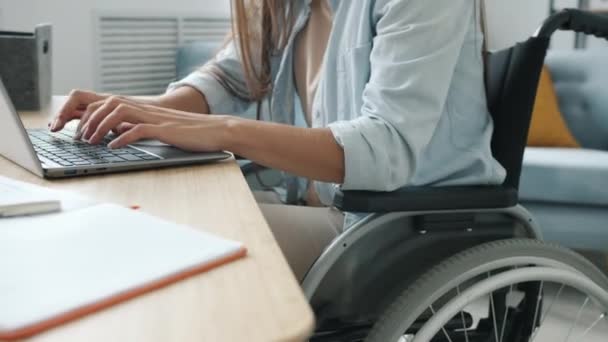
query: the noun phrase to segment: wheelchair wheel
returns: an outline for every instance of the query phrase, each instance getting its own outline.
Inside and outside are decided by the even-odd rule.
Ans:
[[[565,248],[531,239],[511,239],[488,243],[472,248],[447,259],[429,271],[403,292],[381,316],[365,341],[380,342],[472,341],[496,342],[563,341],[595,341],[589,337],[601,334],[603,342],[608,334],[608,279],[593,265],[583,257]]]

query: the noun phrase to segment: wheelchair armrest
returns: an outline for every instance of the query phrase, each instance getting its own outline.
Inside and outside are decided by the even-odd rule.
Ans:
[[[378,213],[413,211],[485,209],[506,208],[518,205],[518,193],[516,189],[499,186],[447,186],[445,187],[410,187],[391,192],[349,191],[338,191],[334,198],[334,206],[343,211],[355,212]]]

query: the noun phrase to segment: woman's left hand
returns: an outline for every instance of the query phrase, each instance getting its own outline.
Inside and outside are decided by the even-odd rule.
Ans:
[[[114,106],[104,106],[96,111],[86,124],[87,129],[82,138],[92,144],[99,144],[112,129],[120,135],[109,144],[109,148],[119,148],[143,139],[157,139],[163,142],[185,150],[198,152],[209,151],[216,151],[226,149],[225,143],[227,136],[227,129],[230,119],[235,120],[239,119],[220,115],[204,115],[185,112],[148,105],[133,103],[118,103]]]

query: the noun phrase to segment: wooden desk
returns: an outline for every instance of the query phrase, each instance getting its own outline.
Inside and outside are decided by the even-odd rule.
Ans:
[[[233,160],[207,165],[49,181],[41,179],[0,156],[0,174],[5,176],[55,189],[73,191],[103,201],[126,205],[140,204],[141,210],[162,218],[208,231],[227,238],[242,241],[248,249],[248,257],[238,261],[49,331],[27,341],[181,341],[303,341],[312,333],[314,321],[313,314],[296,280],[292,274],[261,213],[239,169]],[[45,127],[49,113],[54,113],[64,99],[56,97],[49,109],[42,113],[21,113],[26,127]]]

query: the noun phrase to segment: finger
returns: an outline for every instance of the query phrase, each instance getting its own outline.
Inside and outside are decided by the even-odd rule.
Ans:
[[[90,119],[92,114],[96,112],[106,101],[112,101],[108,99],[112,96],[108,96],[108,97],[104,99],[90,104],[81,118],[78,126],[77,133],[75,139],[79,140],[83,138],[83,133],[87,130],[88,126],[87,124]],[[138,103],[128,98],[120,96],[114,96],[118,102],[122,103],[126,103],[136,105],[138,105]]]
[[[101,122],[103,120],[119,106],[122,104],[122,99],[117,96],[112,96],[107,98],[101,106],[100,106],[87,118],[87,122],[84,123],[82,127],[82,138],[85,140],[90,140],[93,134],[97,129],[97,127]]]
[[[70,94],[66,102],[59,111],[51,125],[51,131],[57,131],[62,130],[66,123],[74,119],[79,118],[85,106],[92,102],[99,100],[101,96],[95,93],[78,90],[73,90]]]
[[[89,104],[84,112],[81,116],[76,130],[76,134],[74,137],[75,140],[79,140],[82,138],[83,128],[88,121],[92,113],[93,113],[102,106],[105,102],[105,100],[100,100]]]
[[[121,123],[116,126],[112,131],[117,135],[120,135],[130,130],[134,127],[135,127],[135,124],[124,122],[126,123]]]
[[[92,114],[103,105],[108,98],[112,96],[116,97],[120,103],[126,103],[135,105],[139,105],[138,102],[128,97],[119,96],[115,95],[108,95],[102,100],[97,101],[90,104],[86,107],[78,125],[77,134],[75,139],[79,139],[82,138],[82,134],[84,131],[84,129]]]
[[[108,146],[113,149],[120,148],[135,142],[139,140],[146,139],[161,139],[162,131],[158,125],[150,124],[137,124],[131,129],[118,137],[109,143]]]
[[[98,125],[96,130],[91,135],[89,139],[89,144],[98,144],[109,132],[120,124],[126,122],[134,124],[142,123],[145,119],[150,120],[153,114],[145,112],[138,108],[131,105],[121,104],[111,113],[104,118],[102,122]]]

